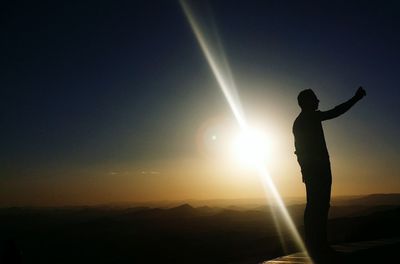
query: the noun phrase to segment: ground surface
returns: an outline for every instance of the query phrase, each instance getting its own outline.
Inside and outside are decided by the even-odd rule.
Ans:
[[[333,249],[337,251],[339,255],[335,261],[328,261],[325,263],[344,263],[348,264],[353,263],[398,263],[398,253],[400,249],[400,238],[394,238],[392,239],[384,239],[351,243],[346,243],[338,245],[332,246]],[[262,262],[262,264],[304,264],[313,263],[307,255],[303,253],[297,253]]]

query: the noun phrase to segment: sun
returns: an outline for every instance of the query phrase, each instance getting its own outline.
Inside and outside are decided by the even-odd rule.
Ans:
[[[233,153],[236,161],[245,166],[255,168],[266,163],[270,155],[271,141],[263,131],[259,129],[247,128],[249,129],[242,130],[234,139],[232,145]]]

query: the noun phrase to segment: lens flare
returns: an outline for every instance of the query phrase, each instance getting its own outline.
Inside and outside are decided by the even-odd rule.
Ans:
[[[207,28],[201,25],[201,20],[197,18],[195,13],[188,1],[180,0],[180,3],[193,32],[208,63],[240,127],[242,133],[239,140],[239,149],[243,150],[243,155],[249,154],[250,161],[258,173],[266,193],[273,198],[273,201],[277,204],[280,213],[292,235],[299,249],[307,254],[307,251],[298,231],[286,208],[286,207],[265,165],[265,158],[260,150],[261,146],[257,144],[258,140],[254,140],[254,134],[248,126],[239,98],[234,80],[231,71],[215,29],[211,32],[206,30]]]

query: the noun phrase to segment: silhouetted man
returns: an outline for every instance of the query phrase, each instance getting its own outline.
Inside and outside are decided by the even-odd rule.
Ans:
[[[305,237],[306,245],[312,257],[327,254],[330,250],[327,241],[327,221],[330,204],[331,186],[332,180],[330,164],[328,152],[325,141],[324,134],[321,122],[327,120],[340,116],[347,111],[358,101],[366,95],[364,88],[360,87],[352,98],[346,102],[337,106],[331,110],[323,111],[318,110],[319,101],[314,92],[310,89],[301,91],[298,96],[298,103],[301,108],[301,112],[296,119],[293,126],[293,132],[295,140],[295,153],[301,169],[302,177],[306,187],[307,203],[304,215]]]

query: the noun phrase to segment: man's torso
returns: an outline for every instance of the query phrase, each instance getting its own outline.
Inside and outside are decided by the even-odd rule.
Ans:
[[[303,181],[310,177],[315,178],[317,177],[322,180],[322,178],[331,180],[330,169],[329,156],[326,144],[319,111],[313,111],[311,112],[301,112],[294,122],[293,128],[293,132],[295,140],[295,146],[297,158],[302,170],[303,177]]]

